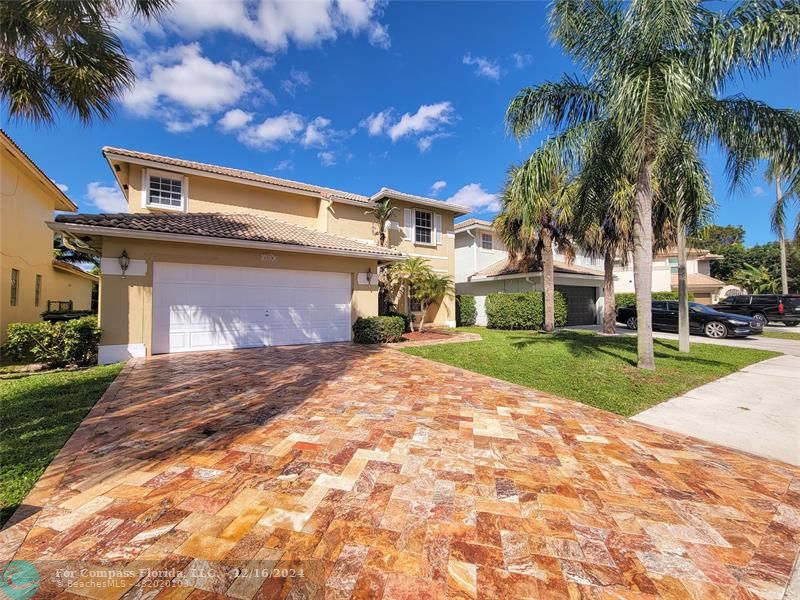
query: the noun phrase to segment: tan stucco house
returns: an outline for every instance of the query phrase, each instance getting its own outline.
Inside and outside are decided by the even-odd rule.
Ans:
[[[242,170],[106,146],[104,154],[128,202],[128,213],[105,215],[60,215],[50,226],[84,248],[101,255],[100,324],[103,329],[99,362],[107,363],[135,356],[187,351],[351,340],[351,325],[357,317],[378,315],[378,269],[409,256],[425,257],[436,272],[455,274],[453,218],[468,212],[468,208],[383,188],[370,197]],[[389,224],[386,248],[378,245],[377,223],[367,212],[378,201],[388,200],[397,208],[395,220]],[[454,324],[454,297],[446,297],[441,304],[430,308],[426,319],[441,326]]]
[[[49,307],[70,308],[74,310],[90,310],[92,301],[92,289],[98,278],[73,265],[54,260],[53,247],[53,232],[46,224],[53,219],[54,211],[77,212],[77,207],[11,138],[0,129],[0,142],[2,149],[0,166],[0,344],[5,342],[8,324],[18,322],[36,322]]]

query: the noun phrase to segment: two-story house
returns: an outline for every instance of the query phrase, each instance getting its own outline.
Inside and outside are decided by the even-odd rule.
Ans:
[[[468,294],[476,297],[477,325],[487,325],[485,302],[487,295],[498,292],[512,292],[539,291],[543,290],[541,270],[531,271],[523,270],[509,260],[509,255],[489,221],[471,218],[455,224],[456,290],[457,294]],[[568,262],[565,257],[554,251],[554,270],[555,288],[566,296],[568,305],[568,325],[595,324],[602,317],[597,305],[602,302],[602,260],[577,251],[573,261]]]
[[[51,309],[91,310],[92,292],[98,278],[73,265],[54,259],[53,233],[45,223],[52,220],[54,211],[77,211],[77,207],[65,194],[5,132],[0,129],[0,259],[0,344],[5,342],[8,324],[18,322],[33,322],[41,320],[41,314]]]
[[[103,363],[158,353],[351,340],[351,325],[357,317],[378,315],[378,268],[409,256],[424,257],[438,273],[455,274],[453,219],[470,211],[464,207],[383,188],[371,197],[231,168],[106,146],[104,154],[128,203],[128,213],[105,215],[60,215],[50,226],[81,246],[101,255],[100,324],[103,329],[99,360]],[[368,209],[385,199],[398,208],[396,221],[389,226],[387,247],[378,246],[377,224]],[[437,325],[454,324],[454,299],[451,295],[430,309],[426,319]]]
[[[692,248],[687,251],[687,277],[688,291],[693,294],[694,301],[705,304],[714,304],[720,299],[720,293],[726,283],[711,276],[711,262],[723,258],[721,255],[714,254],[705,249]],[[666,251],[656,254],[653,260],[653,280],[652,291],[656,292],[669,291],[678,291],[678,256],[676,247]],[[621,258],[614,262],[615,292],[634,292],[632,258],[629,257],[624,266]]]

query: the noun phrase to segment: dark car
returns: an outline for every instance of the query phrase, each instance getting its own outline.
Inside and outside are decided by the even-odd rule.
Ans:
[[[689,302],[689,322],[690,333],[703,334],[712,338],[739,337],[761,334],[763,329],[761,324],[756,320],[745,316],[720,312],[709,306],[693,302]],[[653,329],[678,332],[678,301],[653,301],[652,306],[652,315]],[[636,306],[619,308],[617,312],[617,321],[624,324],[630,329],[637,329],[637,319]]]
[[[766,294],[745,294],[727,298],[712,306],[717,310],[731,314],[745,315],[759,321],[762,327],[770,322],[781,322],[790,327],[800,325],[800,295]]]

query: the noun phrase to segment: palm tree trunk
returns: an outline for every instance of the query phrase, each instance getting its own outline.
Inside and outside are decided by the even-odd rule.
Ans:
[[[552,241],[552,233],[547,227],[543,227],[541,234],[543,247],[542,252],[543,281],[544,297],[544,332],[550,332],[554,331],[555,322],[554,309],[554,263]]]
[[[637,314],[637,347],[638,367],[642,369],[655,370],[652,325],[652,258],[653,239],[652,216],[653,197],[652,186],[652,161],[644,160],[640,168],[635,185],[635,212],[633,226],[633,261]]]
[[[679,338],[679,351],[688,353],[690,349],[689,331],[688,292],[686,264],[687,263],[686,230],[684,225],[683,212],[683,207],[678,207],[677,230],[678,274]]]
[[[607,248],[604,257],[604,276],[603,291],[604,297],[603,320],[603,333],[608,334],[616,334],[616,316],[615,297],[614,276],[613,271],[615,254],[612,248]]]
[[[782,294],[789,294],[788,285],[787,261],[785,233],[783,223],[780,223],[778,229],[778,233],[780,252],[780,263],[781,285]],[[780,205],[783,201],[780,175],[776,179],[776,205]]]

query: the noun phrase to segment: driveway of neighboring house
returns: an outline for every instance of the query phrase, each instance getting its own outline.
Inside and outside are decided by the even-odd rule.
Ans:
[[[0,539],[0,558],[30,561],[42,574],[40,593],[45,597],[140,598],[169,592],[170,597],[415,598],[562,598],[566,597],[781,598],[800,544],[800,469],[640,424],[587,406],[387,349],[329,345],[160,356],[130,363],[55,459]],[[29,572],[29,565],[21,563],[15,572]]]

